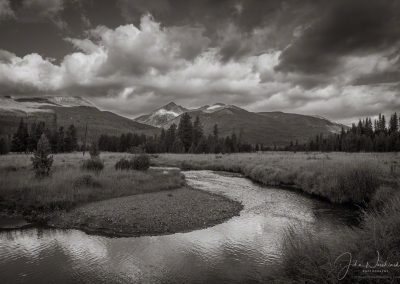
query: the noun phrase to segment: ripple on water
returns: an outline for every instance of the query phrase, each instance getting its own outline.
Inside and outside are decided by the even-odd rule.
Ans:
[[[35,228],[0,233],[0,277],[7,283],[41,283],[50,281],[57,283],[158,283],[173,282],[194,283],[215,282],[239,283],[250,280],[261,280],[267,276],[269,266],[279,261],[279,247],[284,229],[290,224],[313,230],[332,232],[350,217],[327,204],[320,201],[310,199],[300,194],[279,189],[262,187],[244,178],[227,174],[220,175],[209,171],[190,171],[185,173],[188,183],[193,186],[214,193],[221,194],[243,203],[244,207],[241,214],[221,224],[208,228],[191,232],[169,235],[132,238],[110,238],[88,235],[80,231],[72,230],[39,229]],[[337,218],[338,214],[344,218]]]

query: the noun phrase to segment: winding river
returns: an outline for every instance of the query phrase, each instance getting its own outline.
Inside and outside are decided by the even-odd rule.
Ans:
[[[111,238],[89,235],[77,230],[63,230],[34,228],[4,232],[0,233],[0,278],[2,283],[194,283],[228,283],[257,282],[267,278],[271,267],[279,262],[281,243],[284,229],[289,225],[326,234],[332,234],[340,228],[354,224],[357,212],[331,205],[296,192],[260,186],[238,175],[205,171],[185,171],[187,182],[194,187],[220,194],[242,202],[244,207],[240,215],[213,227],[189,232],[170,235],[129,238]]]

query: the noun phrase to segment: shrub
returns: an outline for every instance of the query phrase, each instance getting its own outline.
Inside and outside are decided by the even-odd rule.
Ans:
[[[98,158],[93,158],[84,161],[81,167],[82,169],[91,171],[100,172],[102,169],[103,171],[104,166],[103,162]]]
[[[73,183],[73,187],[75,188],[84,187],[88,187],[97,188],[101,187],[101,184],[90,175],[83,175],[76,178]]]
[[[124,158],[121,158],[115,165],[115,169],[118,170],[128,170],[132,168],[132,165],[130,161]]]
[[[135,170],[147,170],[150,166],[150,159],[148,155],[146,154],[141,154],[136,156],[131,160],[132,168]]]
[[[50,153],[50,147],[49,142],[47,138],[43,133],[40,138],[37,145],[37,149],[34,154],[34,155],[31,159],[33,167],[36,177],[37,177],[41,178],[49,175],[53,162],[53,157],[49,155]]]
[[[100,151],[99,151],[97,143],[93,143],[90,148],[89,153],[92,159],[98,158],[100,155]]]

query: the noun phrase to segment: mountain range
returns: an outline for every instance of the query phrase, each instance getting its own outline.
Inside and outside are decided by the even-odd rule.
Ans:
[[[206,134],[211,133],[214,125],[218,124],[220,137],[227,136],[234,132],[247,142],[253,144],[258,143],[267,146],[284,146],[295,140],[301,143],[318,134],[338,133],[344,126],[320,117],[280,112],[251,112],[237,106],[220,103],[194,108],[187,108],[171,102],[145,115],[140,116],[135,119],[130,119],[108,111],[102,111],[89,101],[80,97],[41,97],[19,98],[5,96],[0,98],[0,135],[12,135],[16,130],[22,117],[29,123],[36,121],[45,121],[47,126],[52,129],[62,126],[67,127],[72,123],[77,127],[78,137],[82,141],[87,124],[88,140],[94,142],[101,134],[118,135],[129,132],[150,135],[160,134],[160,128],[167,128],[174,122],[177,126],[183,113],[187,113],[194,119],[197,115],[201,121]]]
[[[267,146],[271,146],[275,145],[280,146],[287,145],[292,141],[305,142],[311,137],[321,134],[327,135],[327,134],[340,132],[342,127],[347,126],[332,122],[327,119],[321,117],[279,112],[251,112],[237,106],[218,103],[211,105],[206,105],[198,108],[190,109],[181,106],[171,102],[164,106],[159,108],[148,114],[139,117],[135,119],[136,121],[153,126],[167,128],[174,122],[177,126],[183,113],[188,113],[193,119],[197,116],[199,117],[206,133],[211,133],[215,124],[218,124],[221,138],[234,132],[241,135],[246,142],[254,144],[259,143]]]
[[[67,127],[73,123],[77,129],[78,140],[82,140],[85,134],[86,124],[88,141],[95,141],[101,134],[118,135],[129,132],[133,132],[141,134],[153,135],[159,132],[157,128],[149,125],[140,123],[130,119],[108,111],[102,111],[89,101],[80,97],[43,97],[15,98],[8,96],[0,97],[0,135],[9,135],[14,134],[22,117],[29,124],[43,120],[48,128],[53,129],[57,127]]]

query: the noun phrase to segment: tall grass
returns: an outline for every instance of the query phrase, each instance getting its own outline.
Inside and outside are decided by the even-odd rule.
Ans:
[[[166,171],[153,169],[146,172],[134,171],[121,172],[115,170],[110,160],[103,171],[95,174],[89,171],[84,171],[80,169],[81,158],[76,159],[67,155],[55,156],[56,164],[49,178],[36,179],[28,164],[30,163],[21,158],[29,159],[29,156],[22,155],[8,160],[6,164],[2,159],[0,169],[0,208],[29,214],[33,212],[47,212],[59,209],[68,209],[79,204],[98,200],[176,188],[184,185],[184,178],[178,170],[170,170]]]
[[[389,165],[393,163],[392,158],[387,156],[386,164],[380,161],[372,154],[360,154],[353,154],[333,153],[328,155],[324,154],[315,154],[272,153],[268,154],[243,154],[221,155],[193,155],[165,154],[153,159],[153,164],[179,167],[184,170],[197,170],[202,169],[227,171],[241,173],[254,181],[270,186],[290,186],[300,189],[305,192],[325,198],[334,203],[352,203],[365,204],[370,200],[379,186],[391,179],[391,175],[389,171]]]
[[[354,228],[340,231],[332,237],[322,236],[314,232],[299,231],[290,228],[286,231],[282,247],[282,254],[281,273],[276,276],[281,282],[296,283],[396,283],[396,279],[400,274],[400,266],[396,267],[385,266],[376,268],[384,271],[373,273],[364,271],[367,261],[372,267],[377,263],[385,265],[400,263],[400,195],[397,191],[390,200],[386,202],[385,206],[379,209],[372,207],[366,211],[360,228]],[[350,266],[348,271],[345,275],[343,269],[347,266],[350,254],[353,264],[355,260],[362,266],[358,267]],[[386,278],[373,278],[377,276]]]

